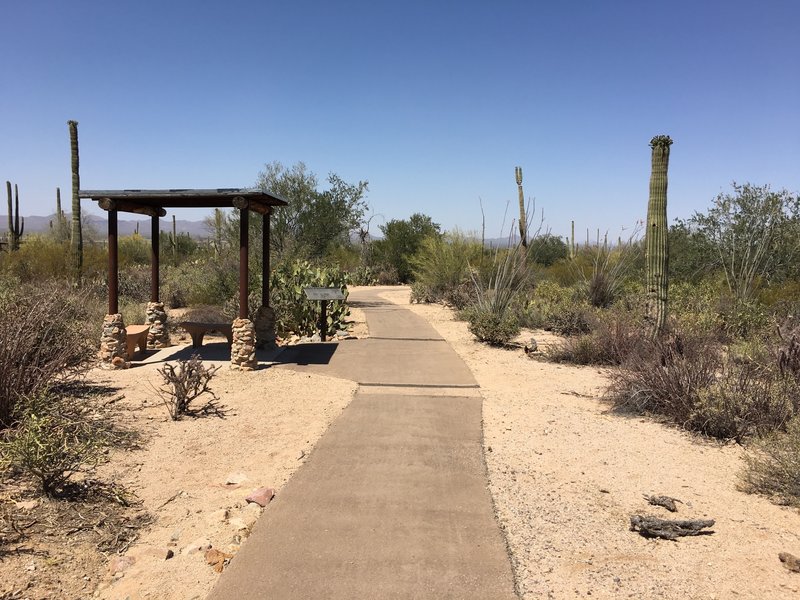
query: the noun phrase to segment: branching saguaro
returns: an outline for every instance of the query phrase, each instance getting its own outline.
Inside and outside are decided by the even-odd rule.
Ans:
[[[656,338],[663,332],[667,317],[668,291],[668,234],[667,211],[667,176],[670,148],[673,141],[668,135],[659,135],[651,138],[650,145],[652,152],[652,166],[649,190],[649,200],[647,214],[645,241],[647,313],[646,317],[649,324],[651,337]]]
[[[79,164],[78,131],[77,132],[78,122],[73,120],[69,120],[68,125],[70,136],[71,158],[72,188],[72,217],[71,240],[71,250],[75,281],[79,286],[82,278],[83,254],[83,250],[81,220],[81,211],[79,193],[80,187]]]
[[[15,204],[12,206],[12,201],[11,182],[6,182],[8,201],[8,247],[10,251],[14,251],[19,250],[20,239],[24,232],[24,217],[20,223],[19,204],[19,199],[18,188],[16,184],[14,186],[14,196]]]

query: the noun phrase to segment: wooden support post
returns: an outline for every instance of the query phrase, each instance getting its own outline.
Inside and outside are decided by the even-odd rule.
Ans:
[[[270,212],[262,214],[262,306],[269,306],[270,278]]]
[[[248,298],[249,294],[248,284],[249,280],[248,274],[249,270],[249,210],[246,206],[240,209],[240,255],[239,278],[239,312],[238,317],[241,319],[249,319],[249,314]]]
[[[159,260],[160,242],[160,237],[159,216],[155,213],[151,218],[151,291],[150,302],[159,302],[159,276],[160,264]]]
[[[109,258],[108,269],[108,290],[109,310],[108,314],[115,314],[119,313],[118,306],[118,227],[117,210],[113,209],[108,211],[108,254]]]

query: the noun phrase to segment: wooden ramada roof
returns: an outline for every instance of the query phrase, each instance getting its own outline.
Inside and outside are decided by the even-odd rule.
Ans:
[[[286,200],[277,195],[254,189],[232,188],[220,188],[218,189],[184,189],[150,190],[129,189],[125,190],[80,190],[79,196],[97,201],[101,208],[108,210],[115,210],[145,214],[162,213],[164,208],[244,208],[243,204],[255,212],[264,213],[274,206],[284,206],[288,204]]]

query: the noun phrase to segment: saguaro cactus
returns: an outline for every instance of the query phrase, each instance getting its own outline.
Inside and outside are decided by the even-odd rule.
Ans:
[[[6,182],[8,201],[8,246],[10,251],[15,251],[19,249],[19,241],[23,234],[24,230],[24,217],[20,221],[18,188],[16,184],[14,186],[14,195],[15,205],[12,207],[12,202],[11,181]]]
[[[650,145],[652,152],[652,166],[649,190],[649,200],[647,214],[647,224],[645,244],[646,250],[646,270],[647,320],[650,326],[650,334],[652,338],[658,337],[663,331],[666,323],[668,298],[668,235],[667,212],[667,176],[670,148],[673,141],[669,136],[659,135],[651,138]]]
[[[176,219],[175,215],[172,215],[172,231],[168,237],[170,246],[172,250],[173,258],[174,263],[177,265],[178,245],[178,241],[176,223]]]
[[[525,206],[522,182],[522,168],[518,165],[515,169],[516,182],[518,187],[519,215],[519,224],[521,243],[523,247],[527,248],[527,221],[525,211]]]
[[[81,220],[81,211],[79,193],[80,186],[79,165],[79,156],[77,122],[70,119],[68,126],[70,135],[71,157],[72,185],[72,217],[71,240],[71,250],[75,281],[80,284],[82,275],[83,251]]]

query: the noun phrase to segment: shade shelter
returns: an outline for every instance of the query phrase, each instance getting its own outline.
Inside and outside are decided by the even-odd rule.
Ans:
[[[255,344],[270,334],[265,330],[271,326],[274,341],[274,314],[269,306],[269,261],[270,215],[273,207],[286,206],[287,202],[279,196],[259,190],[232,188],[215,189],[119,190],[80,190],[80,197],[92,199],[108,214],[108,314],[104,322],[100,353],[102,362],[112,367],[125,367],[130,357],[127,353],[127,332],[119,310],[118,230],[118,212],[126,212],[151,216],[151,293],[148,308],[148,347],[159,347],[169,340],[166,330],[166,314],[159,297],[159,252],[160,218],[165,216],[167,208],[234,208],[240,210],[239,313],[232,326],[233,336],[231,364],[243,368],[254,368]],[[251,212],[261,215],[263,222],[262,249],[262,305],[256,315],[256,325],[249,320],[248,296],[249,216]]]

